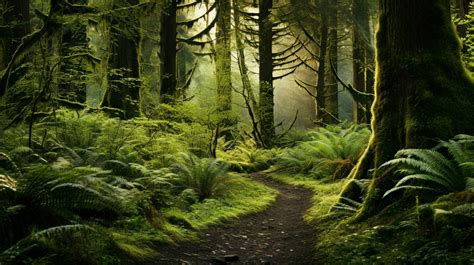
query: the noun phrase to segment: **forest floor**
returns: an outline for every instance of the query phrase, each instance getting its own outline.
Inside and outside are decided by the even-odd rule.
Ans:
[[[315,233],[314,227],[303,220],[303,216],[311,206],[312,191],[306,189],[277,182],[266,177],[265,173],[253,173],[251,177],[274,189],[278,190],[279,194],[275,202],[264,211],[242,217],[237,220],[230,220],[222,224],[213,226],[201,231],[199,239],[195,241],[184,242],[176,246],[164,246],[159,248],[160,255],[154,264],[313,264]]]

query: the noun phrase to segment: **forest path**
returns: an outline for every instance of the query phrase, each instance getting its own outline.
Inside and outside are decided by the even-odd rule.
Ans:
[[[184,242],[178,246],[166,246],[159,249],[161,256],[155,260],[157,264],[313,264],[315,233],[313,226],[304,222],[303,217],[306,212],[311,206],[312,191],[303,188],[292,186],[277,182],[265,177],[265,173],[252,173],[251,177],[279,191],[276,201],[264,211],[248,215],[236,220],[229,220],[223,224],[212,226],[202,231],[198,241]]]

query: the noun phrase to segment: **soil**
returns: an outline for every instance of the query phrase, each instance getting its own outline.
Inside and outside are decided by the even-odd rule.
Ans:
[[[278,199],[263,212],[248,215],[236,220],[229,220],[223,224],[212,226],[202,231],[198,241],[184,242],[177,246],[164,246],[159,249],[161,256],[157,259],[155,264],[311,264],[315,263],[313,259],[315,238],[315,231],[312,225],[304,222],[303,216],[311,205],[312,192],[304,188],[286,185],[267,178],[264,173],[255,173],[250,176],[279,191]]]

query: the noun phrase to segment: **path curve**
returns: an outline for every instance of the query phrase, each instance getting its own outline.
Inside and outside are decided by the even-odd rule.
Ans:
[[[313,264],[315,232],[313,226],[303,221],[303,216],[311,205],[312,192],[306,189],[280,183],[265,177],[265,173],[254,173],[250,176],[279,191],[279,195],[274,203],[262,212],[251,214],[236,220],[231,220],[223,224],[212,226],[202,231],[199,241],[184,242],[177,246],[170,246],[160,247],[161,256],[156,260],[157,264],[295,264]]]

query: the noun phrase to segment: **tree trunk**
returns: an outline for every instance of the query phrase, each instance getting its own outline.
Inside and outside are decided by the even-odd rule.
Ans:
[[[377,54],[375,100],[373,107],[372,129],[373,133],[367,150],[349,176],[354,179],[373,178],[366,200],[357,219],[369,217],[384,207],[387,202],[380,197],[394,185],[392,176],[376,170],[373,174],[371,169],[376,169],[383,163],[391,159],[398,150],[404,148],[430,148],[437,144],[440,139],[447,140],[460,133],[474,134],[474,116],[471,112],[474,107],[474,86],[461,62],[459,41],[452,25],[449,0],[398,0],[379,0],[379,29],[377,33]],[[349,197],[354,186],[348,185],[341,195]]]
[[[113,19],[110,26],[111,43],[110,48],[109,65],[110,69],[109,74],[109,85],[102,103],[102,107],[109,107],[122,110],[122,113],[117,113],[120,118],[129,119],[140,115],[140,87],[139,76],[140,70],[138,56],[138,47],[140,40],[140,36],[138,31],[139,25],[139,18],[135,17],[124,23],[123,18]],[[129,0],[124,3],[128,6],[136,5],[140,2],[137,0]],[[118,5],[115,8],[125,7],[122,5]],[[127,31],[127,35],[122,31]],[[130,14],[133,16],[138,14]]]
[[[352,47],[353,83],[354,88],[359,91],[365,91],[365,71],[364,66],[365,58],[365,53],[362,40],[361,40],[356,28],[358,26],[354,26],[353,32]],[[359,123],[364,123],[369,122],[365,118],[364,111],[365,113],[363,106],[358,102],[354,100],[353,105],[353,120]]]
[[[217,88],[217,109],[219,113],[219,127],[227,128],[219,130],[226,138],[226,140],[230,140],[231,135],[229,130],[225,130],[236,124],[235,123],[235,119],[233,119],[231,114],[232,106],[232,93],[231,70],[231,0],[219,0],[217,4],[217,20],[216,43],[216,66]]]
[[[257,119],[256,115],[258,115],[258,106],[254,91],[252,85],[250,81],[248,68],[246,64],[245,48],[242,35],[240,31],[240,23],[239,6],[238,1],[233,1],[234,20],[235,34],[235,38],[237,53],[237,57],[242,83],[242,95],[245,101],[247,111],[251,120],[252,124],[252,135],[255,141],[259,147],[263,146],[261,138],[260,130]]]
[[[321,12],[320,39],[319,58],[318,75],[316,91],[316,119],[318,123],[324,122],[326,114],[325,93],[326,95],[325,83],[326,63],[326,59],[328,47],[329,26],[328,9],[329,4],[328,0],[321,0],[320,3]]]
[[[160,81],[161,87],[160,91],[161,101],[164,103],[172,103],[175,99],[177,90],[176,61],[176,55],[177,43],[176,39],[177,29],[176,15],[177,9],[177,0],[172,0],[164,7],[161,17],[160,51],[160,55],[161,63],[160,67],[161,71],[160,75],[161,79]]]
[[[59,95],[63,98],[74,102],[85,103],[87,98],[87,84],[85,78],[87,71],[86,63],[83,57],[76,57],[78,58],[67,59],[63,59],[61,65],[61,75],[59,85]],[[80,22],[76,23],[63,25],[60,52],[61,56],[66,56],[81,53],[90,53],[87,32],[87,25],[83,23]],[[87,0],[82,0],[80,1],[76,1],[76,4],[87,5]]]
[[[272,0],[259,0],[259,78],[260,85],[259,100],[259,119],[260,131],[262,135],[262,140],[265,147],[272,147],[273,141],[275,135],[274,120],[273,69],[272,46],[272,24],[271,17]]]
[[[371,49],[370,30],[370,20],[369,9],[367,0],[353,0],[353,6],[352,8],[354,25],[353,28],[353,38],[352,42],[353,48],[353,85],[356,90],[369,93],[373,93],[373,74],[369,68],[373,63],[373,58]],[[354,101],[354,110],[353,119],[359,123],[368,123],[370,120],[370,103],[363,103]]]
[[[339,119],[339,114],[338,109],[339,105],[338,96],[339,96],[338,89],[338,82],[334,74],[330,71],[326,71],[328,77],[327,82],[328,80],[326,95],[326,106],[327,114],[325,117],[324,123],[329,124],[333,124],[338,123]],[[331,4],[330,8],[332,15],[329,20],[330,25],[329,38],[330,47],[329,48],[329,62],[332,63],[335,68],[336,72],[338,67],[338,18],[337,14],[338,10],[338,0],[334,0],[329,4]]]
[[[374,56],[372,48],[366,47],[365,52],[365,87],[364,91],[365,93],[374,94],[374,86],[375,82],[374,69],[375,62],[374,61]],[[371,121],[372,115],[371,110],[372,102],[366,102],[365,104],[364,102],[364,107],[365,111],[364,112],[365,116],[364,119],[367,124]]]

